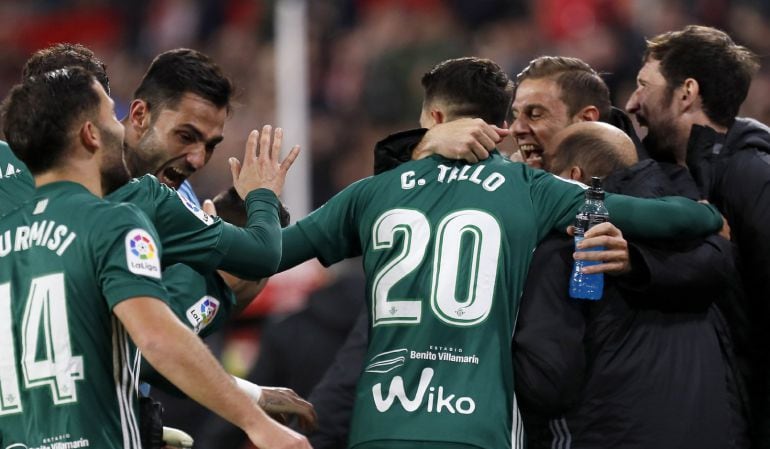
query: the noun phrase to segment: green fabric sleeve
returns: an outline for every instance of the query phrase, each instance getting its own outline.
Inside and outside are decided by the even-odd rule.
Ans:
[[[698,203],[683,197],[666,197],[654,199],[645,199],[607,193],[605,203],[612,223],[622,230],[625,236],[633,238],[656,239],[673,239],[702,237],[719,231],[722,226],[722,217],[716,208],[710,205]],[[525,169],[524,176],[531,176],[533,201],[540,213],[537,217],[538,227],[546,233],[552,229],[558,232],[565,232],[567,226],[573,223],[578,209],[583,202],[585,186],[537,170]]]
[[[174,190],[162,184],[153,175],[145,175],[128,183],[105,197],[108,201],[134,204],[144,212],[157,230],[163,250],[163,267],[178,263],[184,263],[202,272],[216,269],[223,255],[216,250],[221,238],[223,223],[219,218],[210,216]]]
[[[6,142],[0,140],[0,216],[3,216],[17,207],[26,200],[32,197],[35,187],[34,180],[23,162],[16,157]]]
[[[243,279],[255,280],[270,276],[275,273],[281,258],[281,231],[278,214],[279,208],[279,202],[275,193],[267,189],[256,189],[248,194],[245,200],[248,217],[246,227],[242,228],[225,224],[217,248],[223,255],[219,268]]]
[[[282,234],[282,256],[280,264],[278,268],[278,272],[282,272],[317,256],[315,249],[310,240],[298,225],[295,224],[283,229]]]
[[[284,240],[283,249],[284,253],[278,271],[282,271],[312,258],[317,257],[324,266],[329,266],[344,259],[361,255],[360,231],[357,227],[358,217],[371,199],[360,196],[364,188],[372,178],[366,178],[350,185],[335,195],[325,204],[291,226],[285,229],[283,235]]]
[[[160,262],[162,249],[160,245],[156,231],[139,209],[130,204],[119,204],[111,208],[108,215],[94,218],[104,223],[101,232],[91,235],[94,258],[97,262],[97,275],[101,289],[110,308],[125,300],[137,297],[152,297],[168,303],[168,294],[161,281],[161,271]],[[132,241],[139,242],[131,245]]]
[[[633,238],[660,239],[692,238],[705,236],[719,231],[722,226],[722,216],[713,205],[698,203],[683,197],[666,197],[655,199],[644,199],[614,194],[607,194],[605,204],[609,212],[611,222],[624,232],[625,236]]]

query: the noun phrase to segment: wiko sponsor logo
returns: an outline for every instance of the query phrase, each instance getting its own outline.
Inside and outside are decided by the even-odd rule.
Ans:
[[[382,413],[387,412],[397,399],[404,410],[408,412],[415,412],[422,409],[429,413],[471,414],[475,411],[476,405],[472,398],[459,396],[447,393],[443,386],[430,385],[434,374],[433,368],[423,368],[417,390],[413,398],[408,398],[404,386],[404,379],[400,376],[396,376],[391,380],[387,396],[383,398],[381,382],[376,384],[372,387],[373,400],[378,411]]]

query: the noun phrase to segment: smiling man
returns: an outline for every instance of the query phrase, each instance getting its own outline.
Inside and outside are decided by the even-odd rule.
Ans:
[[[733,41],[729,35],[715,28],[691,25],[679,30],[661,34],[649,40],[637,78],[637,87],[625,106],[648,131],[644,143],[651,156],[658,161],[666,161],[686,169],[695,179],[701,197],[716,205],[729,223],[732,239],[737,247],[746,302],[729,304],[728,313],[738,356],[751,403],[753,420],[752,447],[770,448],[770,329],[767,324],[770,319],[770,233],[767,225],[770,221],[770,129],[757,121],[736,116],[748,94],[752,78],[758,69],[758,58],[753,52]]]
[[[523,158],[531,166],[537,168],[547,168],[551,155],[544,152],[551,147],[551,140],[555,134],[573,123],[584,121],[596,121],[600,118],[609,117],[611,108],[608,88],[597,72],[581,60],[574,58],[545,56],[533,60],[517,77],[517,86],[513,104],[513,114],[512,133]]]

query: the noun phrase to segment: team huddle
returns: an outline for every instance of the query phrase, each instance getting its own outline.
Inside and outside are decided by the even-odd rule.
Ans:
[[[3,103],[1,154],[0,204],[0,448],[161,448],[162,426],[145,405],[152,400],[137,385],[173,386],[240,428],[259,448],[519,448],[530,447],[737,448],[770,446],[770,336],[766,323],[770,280],[770,128],[737,115],[757,66],[755,55],[714,28],[691,26],[649,40],[637,86],[626,107],[649,132],[639,140],[626,113],[612,106],[606,84],[592,67],[575,58],[545,56],[535,59],[513,80],[492,60],[470,57],[441,61],[422,77],[424,95],[418,130],[391,135],[376,145],[374,175],[349,185],[314,212],[285,228],[279,197],[299,147],[281,157],[283,130],[266,126],[249,134],[242,160],[230,159],[231,176],[245,224],[239,227],[219,218],[213,203],[199,203],[186,179],[206,164],[222,136],[234,87],[211,58],[191,49],[176,49],[158,55],[149,67],[122,122],[116,119],[105,65],[83,45],[58,44],[34,53]],[[326,266],[360,255],[366,279],[364,331],[352,333],[308,403],[289,389],[255,385],[228,375],[200,340],[249,303],[269,277],[315,257]],[[591,177],[603,178],[610,221],[589,229],[576,252],[569,233]],[[601,262],[584,270],[608,275],[602,300],[589,303],[567,295],[572,258]],[[296,414],[307,437],[269,416]],[[504,138],[514,139],[519,152],[507,157],[495,149]],[[339,390],[350,391],[350,400],[328,399]],[[728,70],[702,69],[715,61]]]

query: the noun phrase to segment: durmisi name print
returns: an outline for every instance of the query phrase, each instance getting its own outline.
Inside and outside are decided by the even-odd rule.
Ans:
[[[68,229],[67,225],[57,224],[52,220],[43,220],[34,222],[30,225],[19,226],[14,229],[7,229],[0,232],[0,257],[4,257],[8,255],[12,252],[18,252],[27,250],[33,247],[45,247],[54,252],[61,257],[76,238],[76,234]]]

